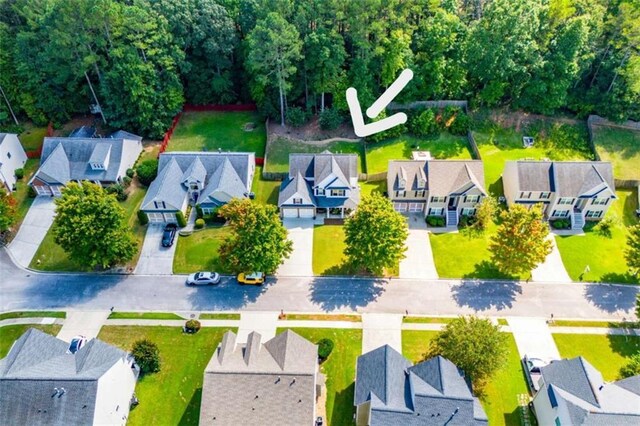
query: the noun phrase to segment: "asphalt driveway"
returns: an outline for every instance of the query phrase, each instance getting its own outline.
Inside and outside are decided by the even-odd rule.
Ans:
[[[313,250],[313,238],[314,220],[310,218],[309,219],[301,218],[284,218],[283,223],[289,234],[289,238],[293,244],[293,250],[289,258],[284,261],[277,271],[277,276],[313,276],[312,262]]]
[[[173,271],[173,261],[177,243],[178,236],[176,236],[174,243],[171,247],[166,248],[161,246],[162,234],[163,234],[164,224],[149,224],[144,241],[141,254],[134,272],[134,274],[143,275],[171,275]]]
[[[436,270],[429,238],[426,223],[421,214],[413,214],[408,217],[409,233],[406,243],[407,249],[405,252],[405,258],[400,262],[399,275],[400,278],[414,279],[437,279],[438,275]]]
[[[34,200],[26,216],[14,239],[8,247],[15,261],[20,265],[24,267],[28,267],[53,222],[55,214],[55,209],[54,198],[49,196],[38,196]]]

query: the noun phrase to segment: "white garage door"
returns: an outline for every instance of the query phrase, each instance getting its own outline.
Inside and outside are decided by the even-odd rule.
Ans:
[[[283,217],[287,218],[291,218],[298,217],[298,209],[292,208],[283,208],[282,211]]]
[[[164,217],[163,213],[149,213],[147,214],[150,223],[160,223],[164,222]]]
[[[51,191],[48,186],[44,186],[36,185],[34,187],[37,194],[40,195],[51,195]]]
[[[312,208],[300,208],[302,209],[298,209],[299,213],[299,217],[304,218],[313,218],[314,216],[314,209]]]
[[[409,212],[422,212],[424,207],[424,203],[409,203]]]
[[[298,217],[303,218],[310,218],[314,217],[315,213],[313,208],[282,208],[282,214],[284,218],[296,218]]]
[[[166,222],[173,223],[177,223],[176,214],[174,213],[164,213],[164,221]]]
[[[51,190],[53,195],[56,196],[60,196],[61,194],[62,187],[60,186],[51,186]]]
[[[394,203],[394,209],[399,212],[406,212],[408,207],[408,203]]]

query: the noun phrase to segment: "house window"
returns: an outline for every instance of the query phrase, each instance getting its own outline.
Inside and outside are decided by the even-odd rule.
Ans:
[[[569,213],[569,211],[567,210],[554,210],[552,214],[552,217],[559,217],[563,218],[564,217],[568,217]]]
[[[190,190],[198,190],[198,184],[196,183],[191,183],[190,186]]]
[[[7,155],[8,159],[11,159],[11,153],[9,152],[7,152]]]
[[[444,215],[444,208],[430,208],[429,211],[428,215],[440,216]]]
[[[530,199],[532,194],[532,192],[521,192],[520,194],[520,198],[523,199]]]
[[[479,201],[480,197],[479,195],[472,195],[468,196],[465,196],[463,202],[466,203],[476,203]]]
[[[302,204],[302,198],[294,198],[293,200],[293,204]]]
[[[605,205],[608,203],[609,199],[607,198],[593,198],[591,204],[594,205]]]
[[[462,211],[462,215],[467,216],[471,216],[475,215],[476,211],[476,209],[472,208],[463,208]]]
[[[325,195],[325,189],[323,188],[317,188],[316,191],[316,195],[323,196]]]
[[[560,198],[558,202],[559,205],[569,205],[573,204],[574,200],[575,199],[571,198],[563,197],[564,198]]]
[[[603,213],[602,211],[592,211],[590,210],[586,212],[585,216],[588,218],[601,218]]]
[[[207,215],[212,214],[214,209],[210,208],[202,208],[202,211],[203,215]]]
[[[539,198],[542,199],[549,199],[551,195],[551,193],[549,192],[541,192]]]
[[[345,190],[343,189],[333,189],[330,191],[330,195],[333,197],[344,197],[345,195]]]
[[[444,203],[446,199],[446,197],[436,196],[432,196],[431,198],[431,202],[434,203]]]
[[[404,197],[406,195],[406,191],[404,190],[399,190],[397,191],[396,192],[396,197]]]

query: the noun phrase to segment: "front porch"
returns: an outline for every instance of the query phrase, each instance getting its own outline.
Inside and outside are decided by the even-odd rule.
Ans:
[[[353,211],[351,209],[344,207],[332,207],[330,208],[316,208],[316,218],[337,219],[343,219],[349,216]]]

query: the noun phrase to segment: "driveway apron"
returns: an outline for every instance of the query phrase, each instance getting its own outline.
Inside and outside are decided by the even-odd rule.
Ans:
[[[134,272],[135,274],[144,275],[171,275],[173,271],[173,260],[178,241],[178,235],[176,235],[173,246],[166,248],[161,245],[164,224],[149,224],[144,241],[141,254]]]
[[[313,219],[285,218],[283,223],[289,233],[288,238],[293,242],[293,249],[290,257],[283,262],[278,269],[277,275],[282,276],[313,276],[312,262],[313,250],[313,235],[314,223]]]
[[[73,337],[79,335],[85,336],[89,340],[97,337],[102,327],[110,314],[111,310],[103,310],[99,311],[69,311],[62,327],[57,336],[59,339],[70,342]]]
[[[400,262],[399,275],[400,278],[414,279],[437,279],[438,277],[434,261],[428,233],[426,223],[421,214],[408,216],[409,234],[406,243],[407,249],[405,252],[405,258]]]
[[[28,267],[53,222],[55,214],[55,209],[54,198],[49,196],[38,196],[34,200],[19,230],[14,239],[8,247],[13,257],[18,264],[24,267]]]
[[[261,342],[265,342],[275,337],[279,312],[241,312],[240,322],[237,333],[237,343],[246,343],[248,336],[251,332],[258,332],[261,336]]]
[[[562,261],[561,256],[552,233],[547,239],[552,243],[552,252],[546,257],[545,261],[532,271],[532,281],[541,282],[560,282],[571,283],[572,281],[566,270]]]
[[[403,318],[403,314],[362,314],[362,326],[363,330],[362,345],[362,353],[366,353],[386,344],[387,344],[401,353],[402,351],[402,330],[401,332]]]
[[[547,361],[555,359],[560,359],[560,355],[545,318],[517,317],[509,317],[507,320],[516,341],[516,342],[521,359],[525,354],[529,357],[538,358]]]

